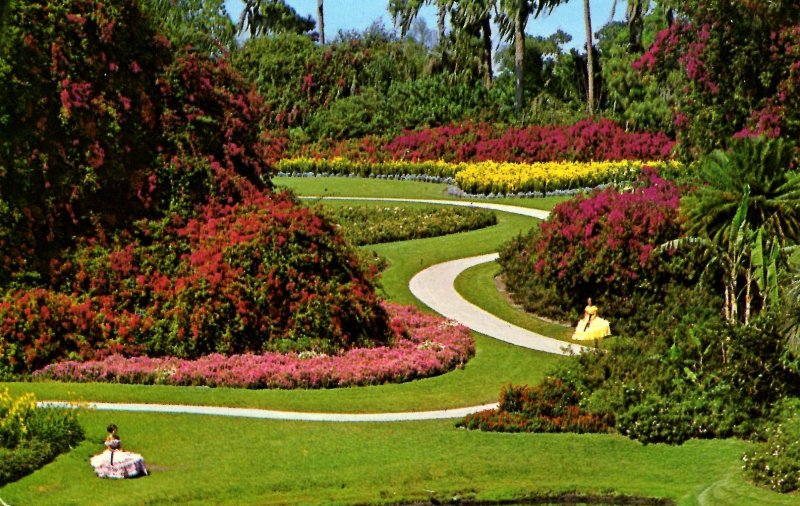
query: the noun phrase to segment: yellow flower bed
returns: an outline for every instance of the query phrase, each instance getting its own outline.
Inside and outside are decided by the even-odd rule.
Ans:
[[[601,184],[634,180],[644,166],[675,172],[682,170],[682,165],[675,161],[661,161],[651,162],[635,161],[571,162],[563,161],[555,162],[518,163],[504,162],[464,162],[455,164],[442,161],[422,161],[418,162],[402,161],[372,162],[354,161],[338,157],[331,159],[297,158],[280,160],[276,167],[279,172],[323,173],[347,175],[354,174],[362,176],[377,175],[392,175],[399,176],[411,174],[454,178],[457,186],[468,193],[479,194],[498,193],[502,194],[533,191],[538,192],[594,187]]]
[[[455,177],[456,184],[463,190],[469,193],[491,193],[544,192],[556,190],[585,188],[613,182],[629,181],[635,178],[645,165],[660,169],[676,170],[680,168],[679,162],[606,161],[604,162],[543,162],[527,164],[519,163],[485,162],[462,164]]]

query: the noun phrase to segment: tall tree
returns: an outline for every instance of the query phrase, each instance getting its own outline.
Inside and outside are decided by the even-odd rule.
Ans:
[[[589,0],[583,0],[584,10],[584,17],[586,36],[587,62],[587,110],[590,116],[594,113],[594,61],[592,40],[593,38],[591,21],[590,2]]]
[[[538,2],[527,0],[501,0],[498,21],[501,36],[507,39],[513,38],[515,61],[515,114],[519,118],[521,114],[523,97],[524,63],[525,43],[525,28],[530,15],[533,14],[537,17],[545,9],[551,11],[564,0],[542,0]]]
[[[310,16],[302,17],[292,7],[287,5],[284,0],[245,0],[243,9],[236,27],[240,35],[247,28],[251,37],[262,35],[273,35],[277,33],[305,33],[311,31],[316,24]]]
[[[317,5],[317,24],[319,35],[320,44],[325,46],[325,39],[324,16],[324,0],[318,0]]]
[[[235,27],[226,10],[224,0],[143,0],[139,2],[142,9],[149,17],[153,26],[161,33],[167,36],[175,47],[182,48],[191,46],[193,50],[212,56],[216,56],[225,51],[230,51],[236,46],[235,35]]]

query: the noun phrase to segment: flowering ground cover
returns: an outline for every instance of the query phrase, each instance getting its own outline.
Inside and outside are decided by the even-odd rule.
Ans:
[[[185,360],[173,357],[162,358],[110,356],[103,360],[82,362],[68,361],[52,364],[34,373],[34,378],[76,382],[97,381],[103,382],[256,388],[326,388],[367,385],[406,381],[440,374],[464,365],[475,353],[475,345],[468,329],[438,317],[424,314],[415,308],[386,303],[386,309],[391,315],[391,325],[397,334],[392,345],[369,348],[355,348],[339,355],[328,355],[313,353],[277,353],[230,355],[212,354],[193,360]]]

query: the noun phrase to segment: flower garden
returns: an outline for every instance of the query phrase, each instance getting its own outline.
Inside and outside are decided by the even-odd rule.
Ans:
[[[781,2],[686,4],[647,48],[623,57],[605,40],[602,96],[570,112],[567,97],[541,84],[534,103],[563,108],[562,122],[535,121],[559,111],[535,109],[505,117],[493,106],[510,98],[507,75],[444,108],[431,96],[428,107],[411,106],[420,94],[468,93],[472,77],[460,62],[438,87],[429,74],[473,44],[454,35],[441,60],[413,67],[411,53],[428,51],[386,34],[318,44],[305,35],[253,31],[244,48],[223,49],[174,6],[152,1],[20,0],[0,5],[0,398],[0,503],[397,504],[621,499],[651,504],[794,504],[799,494],[800,302],[800,179],[795,112],[800,8]],[[537,330],[547,319],[573,323],[591,296],[615,334],[573,356],[554,356],[501,342],[427,311],[409,291],[410,277],[432,264],[499,251],[499,277],[480,280],[492,290],[504,285],[510,299],[492,307]],[[68,410],[37,406],[36,399],[256,408],[299,413],[395,415],[497,403],[497,407],[456,419],[362,424],[270,420],[177,413]],[[521,207],[555,207],[543,223],[510,213],[401,204],[356,205],[298,199],[322,180],[325,193],[361,198],[360,191],[398,197],[512,196]],[[93,478],[86,459],[96,452],[109,417],[122,426],[128,443],[154,466],[150,477],[113,483]],[[388,127],[382,96],[407,97],[408,114],[451,114],[408,125],[402,110]],[[728,9],[738,10],[734,26],[722,29],[709,18]],[[722,47],[737,53],[736,66],[717,62]],[[741,68],[759,77],[747,90],[740,89]],[[540,61],[542,71],[567,57],[558,51]],[[410,67],[413,83],[385,84]],[[375,55],[393,54],[393,69],[379,67]],[[461,286],[468,300],[480,287]],[[648,29],[668,22],[650,17]],[[162,21],[158,8],[178,17]]]

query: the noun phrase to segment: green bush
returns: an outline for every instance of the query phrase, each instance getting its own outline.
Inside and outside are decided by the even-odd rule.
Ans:
[[[800,490],[800,400],[795,398],[785,404],[779,421],[766,429],[767,440],[743,456],[744,468],[746,472],[756,483],[767,486],[776,491],[785,493]]]
[[[43,408],[37,407],[35,399],[30,393],[19,397],[11,397],[6,389],[1,389],[0,394],[0,486],[27,475],[51,461],[59,454],[67,451],[85,437],[83,431],[78,423],[76,410]]]

